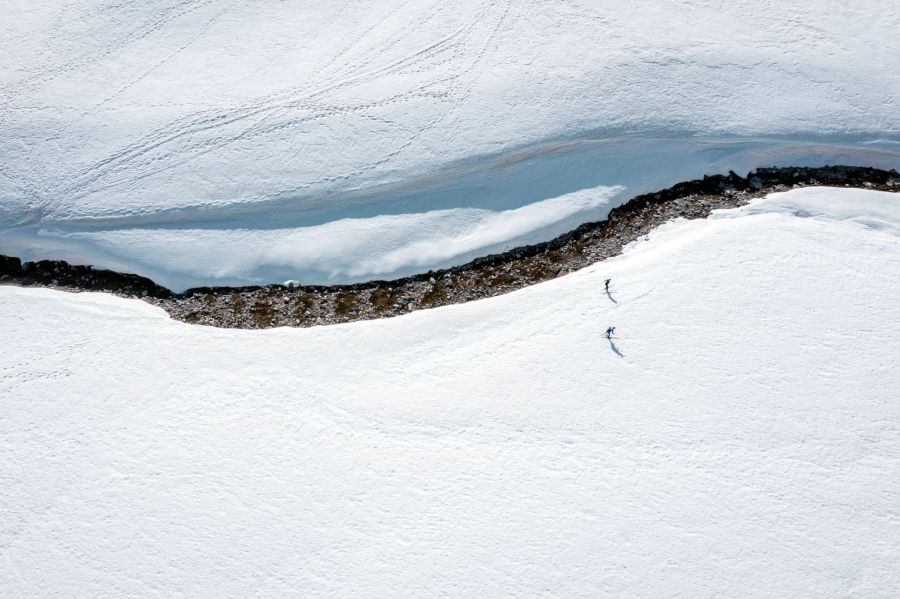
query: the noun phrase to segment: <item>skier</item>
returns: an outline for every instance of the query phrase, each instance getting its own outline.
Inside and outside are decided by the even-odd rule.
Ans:
[[[615,328],[616,327],[611,326],[609,327],[608,327],[605,333],[605,337],[608,339],[611,339],[613,334],[614,334]]]
[[[611,280],[610,278],[609,278],[605,280],[605,290],[608,295],[609,292],[609,287]]]

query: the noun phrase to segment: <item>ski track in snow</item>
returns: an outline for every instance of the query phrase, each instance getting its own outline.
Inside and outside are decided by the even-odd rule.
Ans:
[[[900,327],[895,296],[900,282],[900,201],[895,194],[858,190],[811,188],[770,195],[740,209],[715,212],[709,219],[666,223],[617,257],[565,277],[491,299],[376,321],[307,329],[223,330],[179,324],[145,303],[103,295],[0,286],[0,324],[8,350],[0,354],[0,595],[7,597],[88,596],[323,596],[798,597],[895,597],[900,589],[900,398]],[[601,336],[609,325],[616,326],[615,346]],[[608,276],[615,304],[602,290]]]
[[[900,166],[900,37],[900,12],[893,4],[795,0],[764,6],[745,0],[714,6],[699,2],[649,3],[477,0],[453,2],[395,0],[285,3],[232,0],[153,0],[137,4],[97,0],[81,2],[10,0],[0,37],[0,251],[30,258],[61,258],[138,272],[176,289],[203,284],[241,284],[293,279],[320,284],[402,275],[456,263],[514,244],[543,240],[585,220],[596,219],[632,195],[708,173],[784,164],[813,166],[837,162],[891,168]],[[493,227],[509,210],[539,211],[546,200],[562,208],[502,233]],[[615,197],[606,197],[606,188],[624,187]]]

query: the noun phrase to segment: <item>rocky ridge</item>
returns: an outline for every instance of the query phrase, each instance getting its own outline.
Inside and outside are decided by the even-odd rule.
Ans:
[[[621,253],[624,246],[673,218],[705,218],[712,210],[737,207],[767,193],[812,185],[859,187],[900,192],[900,173],[861,167],[835,166],[818,168],[761,168],[742,177],[733,172],[678,184],[659,192],[638,196],[611,211],[606,220],[583,225],[548,242],[515,248],[505,253],[482,257],[464,265],[390,281],[372,281],[360,284],[325,286],[283,285],[196,288],[177,294],[143,277],[49,260],[23,263],[16,257],[0,256],[0,283],[48,287],[69,291],[108,291],[124,297],[139,297],[166,310],[170,317],[190,323],[232,328],[266,328],[282,326],[312,326],[395,316],[420,309],[471,301],[505,293],[560,276]]]

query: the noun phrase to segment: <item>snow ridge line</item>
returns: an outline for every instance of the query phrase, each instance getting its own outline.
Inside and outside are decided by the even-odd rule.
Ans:
[[[394,280],[330,286],[307,286],[296,284],[236,287],[199,287],[177,294],[145,277],[49,260],[23,263],[16,257],[0,256],[0,283],[47,287],[68,291],[105,291],[127,297],[139,297],[166,310],[171,317],[185,322],[230,328],[268,328],[282,326],[311,326],[389,317],[417,310],[496,296],[563,275],[621,253],[624,246],[673,218],[705,218],[715,209],[740,207],[757,197],[795,187],[820,185],[863,188],[900,192],[900,173],[865,167],[831,166],[818,168],[761,168],[742,177],[733,172],[680,183],[658,192],[640,195],[610,212],[606,220],[584,224],[548,242],[514,248],[506,253],[483,256],[463,265]]]

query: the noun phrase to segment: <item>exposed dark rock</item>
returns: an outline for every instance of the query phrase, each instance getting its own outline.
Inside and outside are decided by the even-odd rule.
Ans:
[[[5,279],[20,279],[23,274],[23,270],[21,262],[19,258],[0,255],[0,278]]]
[[[126,274],[104,269],[96,269],[90,266],[71,265],[64,261],[56,261],[46,260],[21,264],[18,269],[18,274],[13,274],[20,259],[0,256],[0,266],[5,274],[9,272],[11,281],[24,286],[48,286],[78,291],[108,291],[127,296],[160,298],[173,298],[172,292],[147,278],[132,274]]]

